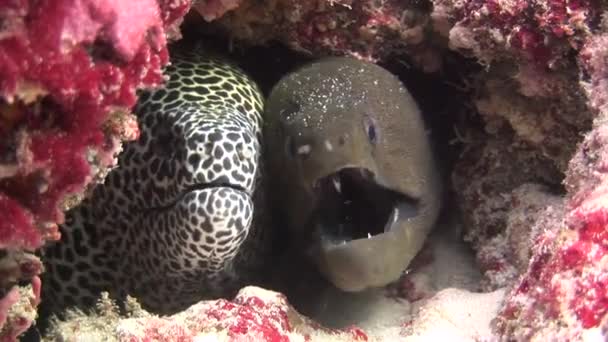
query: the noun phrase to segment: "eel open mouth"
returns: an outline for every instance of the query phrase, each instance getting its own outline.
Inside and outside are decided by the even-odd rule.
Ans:
[[[313,217],[317,231],[323,243],[334,245],[343,244],[356,239],[366,239],[390,231],[399,220],[410,218],[416,215],[416,201],[400,192],[385,187],[379,184],[374,174],[365,168],[344,168],[317,181],[314,187],[317,194],[317,206]]]

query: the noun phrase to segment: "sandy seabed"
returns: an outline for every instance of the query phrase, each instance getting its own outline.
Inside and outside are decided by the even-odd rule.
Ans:
[[[429,255],[429,262],[412,271],[405,277],[412,284],[408,288],[409,295],[424,297],[412,302],[387,296],[387,289],[381,289],[355,294],[346,293],[329,288],[321,293],[323,304],[310,317],[327,327],[340,328],[355,325],[364,330],[371,339],[382,341],[435,341],[447,339],[451,341],[488,341],[497,339],[492,334],[490,326],[491,321],[497,314],[506,290],[501,289],[488,293],[479,292],[479,285],[482,277],[476,266],[472,252],[462,240],[461,233],[462,225],[453,219],[451,223],[441,223],[429,238],[425,252]]]

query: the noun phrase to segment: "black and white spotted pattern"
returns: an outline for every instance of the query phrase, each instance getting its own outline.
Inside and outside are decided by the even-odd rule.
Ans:
[[[260,234],[254,231],[254,206],[261,193],[261,133],[263,100],[257,86],[240,70],[219,60],[190,53],[172,56],[172,64],[165,69],[169,79],[163,88],[141,94],[136,110],[141,130],[140,140],[126,145],[119,157],[119,167],[109,174],[104,185],[98,186],[91,197],[69,213],[66,223],[61,227],[62,241],[45,249],[44,299],[54,308],[91,305],[102,290],[108,290],[118,300],[131,293],[148,309],[160,313],[171,313],[204,298],[222,296],[229,290],[238,288],[246,277],[243,273],[256,259],[254,255]]]

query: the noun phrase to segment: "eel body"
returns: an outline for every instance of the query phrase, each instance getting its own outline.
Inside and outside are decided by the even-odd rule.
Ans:
[[[108,291],[114,298],[123,299],[128,293],[137,298],[146,309],[159,313],[172,313],[202,299],[229,295],[238,289],[256,273],[257,251],[261,250],[256,221],[260,216],[259,207],[254,205],[261,197],[261,137],[263,99],[257,85],[239,69],[210,55],[178,51],[172,54],[172,63],[164,70],[169,79],[162,88],[142,93],[136,109],[142,136],[137,141],[127,144],[119,157],[119,167],[109,173],[104,185],[96,187],[91,197],[69,213],[65,224],[61,227],[62,241],[45,249],[44,299],[54,310],[70,306],[91,307],[102,291]]]

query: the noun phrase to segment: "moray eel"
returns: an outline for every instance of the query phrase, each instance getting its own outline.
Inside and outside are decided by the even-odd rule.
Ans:
[[[119,167],[109,173],[104,184],[96,187],[91,197],[69,213],[65,224],[61,226],[62,240],[44,251],[45,267],[43,296],[54,312],[70,306],[90,307],[103,290],[120,300],[129,294],[137,298],[144,307],[157,313],[172,313],[202,299],[230,295],[250,280],[257,270],[263,235],[257,229],[261,215],[261,137],[263,99],[257,85],[239,69],[215,57],[180,49],[172,50],[171,63],[165,70],[168,80],[162,88],[142,93],[135,110],[142,134],[137,141],[126,144],[119,158]]]
[[[278,210],[284,213],[287,228],[300,243],[310,244],[309,250],[322,273],[338,288],[352,292],[385,285],[398,279],[422,246],[438,215],[440,207],[441,184],[423,119],[415,101],[397,78],[379,66],[344,57],[333,57],[311,63],[287,75],[276,84],[267,99],[264,117],[265,154]]]

